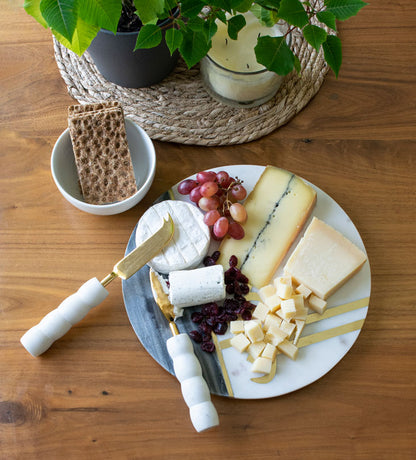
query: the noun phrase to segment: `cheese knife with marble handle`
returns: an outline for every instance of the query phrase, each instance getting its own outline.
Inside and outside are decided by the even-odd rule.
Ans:
[[[96,278],[92,278],[81,286],[78,291],[67,298],[55,309],[49,313],[36,325],[27,331],[20,339],[21,343],[29,353],[36,357],[45,352],[56,340],[60,338],[76,323],[86,316],[89,311],[103,301],[109,293],[105,287],[116,278],[128,279],[157,254],[169,243],[174,233],[174,224],[170,215],[163,222],[160,228],[151,236],[127,255],[114,266],[112,272],[105,277],[101,282]]]

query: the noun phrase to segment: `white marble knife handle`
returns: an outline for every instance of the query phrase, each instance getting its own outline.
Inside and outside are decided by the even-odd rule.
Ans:
[[[49,313],[36,325],[30,329],[21,337],[20,341],[29,353],[36,357],[45,352],[56,340],[60,338],[75,324],[85,317],[88,312],[94,307],[101,303],[107,296],[108,292],[103,286],[97,278],[92,278],[81,286],[77,292],[68,297],[54,310]]]
[[[192,342],[187,334],[180,334],[172,337],[167,340],[167,349],[173,361],[175,374],[181,385],[182,394],[185,401],[189,408],[191,420],[197,432],[203,431],[213,427],[219,425],[219,420],[217,412],[212,402],[208,386],[202,375],[202,370],[199,362],[194,353]]]

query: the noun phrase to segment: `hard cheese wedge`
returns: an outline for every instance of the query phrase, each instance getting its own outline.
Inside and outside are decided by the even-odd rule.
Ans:
[[[240,269],[249,279],[250,284],[258,288],[268,284],[278,266],[301,229],[316,201],[316,192],[295,175],[284,170],[271,166],[267,166],[244,204],[249,218],[244,225],[245,236],[242,240],[224,239],[220,248],[221,256],[219,261],[227,270],[229,257],[234,254],[238,257]]]
[[[321,299],[326,299],[359,270],[367,259],[366,254],[340,233],[319,219],[314,217],[301,240],[290,257],[284,269],[285,273],[290,274],[299,284],[303,284]]]

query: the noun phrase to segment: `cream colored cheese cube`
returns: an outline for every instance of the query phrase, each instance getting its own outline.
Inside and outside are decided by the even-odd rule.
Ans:
[[[259,356],[261,357],[256,358],[252,365],[252,369],[251,367],[252,372],[268,374],[271,372],[272,362],[272,360],[264,357]]]
[[[230,339],[230,344],[235,348],[241,353],[245,351],[248,347],[250,343],[249,339],[243,333],[239,333],[241,334],[236,335]]]
[[[230,332],[234,334],[234,335],[245,332],[244,331],[244,321],[242,320],[233,320],[235,321],[230,321],[229,326],[230,324]]]
[[[301,311],[297,312],[293,319],[296,320],[301,320],[305,321],[309,311],[308,308],[305,308]]]
[[[297,312],[296,307],[295,300],[292,298],[288,298],[290,299],[282,300],[281,305],[281,309],[283,316],[284,319],[289,320],[295,316]]]
[[[259,356],[260,356],[266,345],[267,344],[263,341],[259,341],[261,342],[251,343],[247,349],[248,354],[254,359],[255,359]]]
[[[293,342],[294,345],[297,345],[298,342],[301,334],[303,330],[305,325],[305,321],[299,320],[295,320],[296,327],[296,331],[295,336]]]
[[[290,342],[287,340],[285,340],[277,346],[280,351],[285,355],[290,358],[290,359],[295,360],[298,354],[298,348]]]
[[[324,313],[327,307],[327,302],[324,300],[318,297],[313,294],[311,294],[308,299],[308,304],[311,309],[320,314]]]
[[[274,326],[276,325],[271,325],[268,330],[265,336],[265,341],[272,344],[276,346],[283,341],[288,338],[288,334],[279,327]]]
[[[299,312],[303,310],[304,308],[304,297],[300,294],[293,294],[291,298],[293,299],[295,303],[296,311]]]
[[[276,288],[276,294],[282,299],[286,299],[290,298],[293,293],[293,287],[286,284],[278,284],[278,286]]]
[[[286,334],[289,340],[296,328],[296,324],[290,323],[292,322],[283,321],[282,322],[279,328],[282,331]]]
[[[277,354],[277,347],[269,343],[267,343],[262,351],[261,356],[269,359],[274,360],[275,359]]]
[[[305,298],[303,299],[307,299],[310,296],[312,292],[309,288],[302,284],[300,284],[300,285],[296,287],[295,292],[302,295]]]
[[[269,327],[273,324],[277,327],[279,327],[281,323],[282,319],[274,314],[272,313],[270,313],[266,315],[263,326],[264,330],[268,331]]]
[[[261,302],[259,302],[256,307],[252,314],[252,316],[254,319],[258,319],[263,322],[270,311],[270,307]]]
[[[273,295],[268,297],[264,300],[265,305],[269,307],[270,311],[274,312],[275,311],[279,309],[281,304],[281,298],[276,294]]]
[[[246,337],[253,343],[257,342],[262,341],[264,337],[264,333],[261,326],[258,322],[254,320],[249,320],[251,321],[246,321],[244,324],[244,328]]]
[[[268,284],[259,289],[258,293],[262,301],[264,302],[267,297],[273,296],[276,292],[274,285],[270,284]]]

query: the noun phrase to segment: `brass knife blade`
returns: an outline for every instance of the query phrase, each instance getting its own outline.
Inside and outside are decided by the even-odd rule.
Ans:
[[[129,278],[154,257],[169,243],[173,236],[174,232],[174,224],[170,215],[168,215],[168,219],[164,219],[160,228],[151,236],[127,255],[114,266],[113,271],[100,282],[104,286],[108,285],[114,278],[118,277],[125,280]]]

